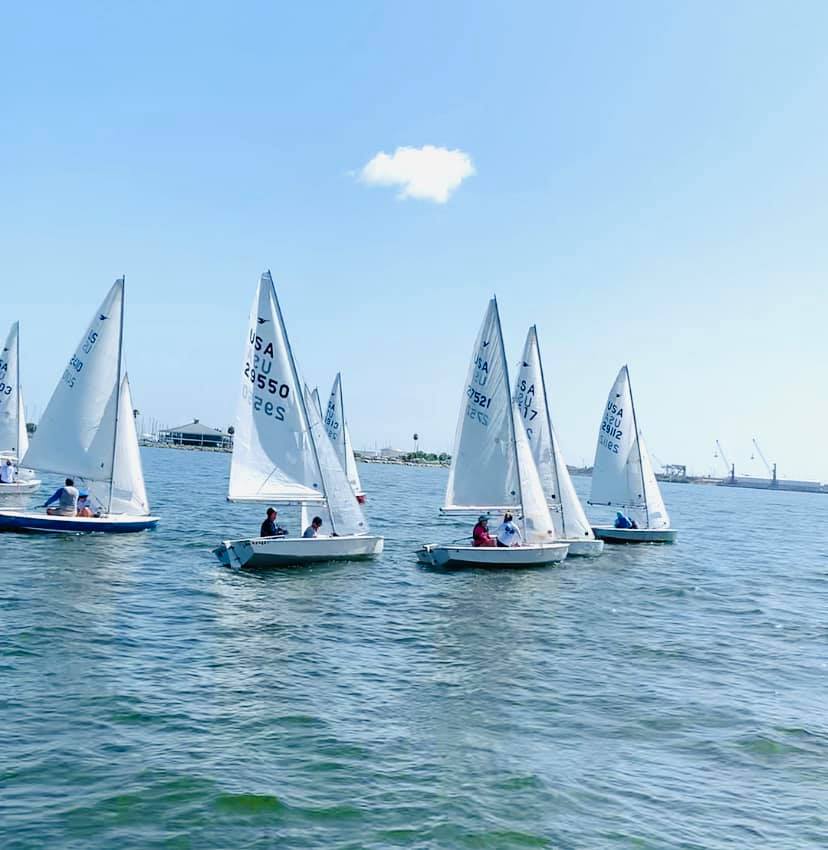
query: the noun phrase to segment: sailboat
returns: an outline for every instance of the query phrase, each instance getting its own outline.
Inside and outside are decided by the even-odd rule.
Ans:
[[[610,392],[602,416],[593,470],[591,494],[589,504],[615,507],[633,519],[638,527],[625,529],[608,526],[592,526],[597,538],[614,543],[674,543],[678,532],[670,527],[670,521],[637,420],[627,365],[621,368]]]
[[[25,466],[64,477],[70,477],[85,487],[100,510],[98,516],[80,517],[49,515],[35,511],[0,511],[0,529],[52,532],[136,532],[155,527],[159,518],[150,515],[142,469],[128,376],[122,373],[124,300],[124,278],[116,280],[94,317],[62,375],[42,417],[33,440],[21,463]]]
[[[17,468],[17,480],[10,483],[0,483],[0,496],[23,495],[35,492],[41,483],[27,470],[19,469],[19,461],[26,453],[29,443],[26,427],[23,399],[20,379],[19,322],[15,322],[11,327],[4,346],[0,354],[0,464],[6,464],[8,460]]]
[[[556,537],[569,545],[568,556],[596,556],[602,552],[605,543],[596,539],[576,493],[552,424],[536,328],[533,324],[528,331],[520,367],[515,381],[514,402],[520,411],[553,521]]]
[[[261,276],[251,310],[242,366],[228,494],[228,501],[302,506],[303,525],[308,509],[313,509],[327,524],[331,536],[251,538],[224,541],[213,552],[223,564],[236,568],[310,564],[315,562],[372,558],[382,553],[384,538],[369,533],[368,523],[355,497],[310,391],[301,384],[271,275],[268,271]]]
[[[342,389],[341,373],[337,373],[329,398],[325,415],[325,426],[327,434],[335,449],[356,497],[357,501],[361,504],[365,502],[365,494],[362,488],[358,472],[347,423],[344,416],[344,407]]]
[[[476,340],[462,398],[450,471],[442,514],[453,515],[514,512],[522,531],[523,543],[517,547],[475,547],[469,544],[427,545],[417,552],[419,563],[439,567],[527,567],[560,562],[567,556],[569,544],[556,540],[553,524],[520,411],[512,402],[505,350],[496,298],[492,297]]]

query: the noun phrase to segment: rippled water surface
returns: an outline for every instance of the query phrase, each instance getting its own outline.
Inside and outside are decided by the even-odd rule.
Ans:
[[[255,533],[261,520],[257,506],[230,506],[224,501],[228,456],[149,449],[143,453],[150,496],[163,521],[155,533],[123,537],[47,537],[3,535],[0,544],[0,843],[5,850],[36,848],[630,848],[824,848],[828,839],[828,496],[669,485],[663,490],[681,539],[675,547],[612,548],[603,557],[536,571],[437,573],[418,568],[412,553],[421,542],[454,539],[465,529],[436,519],[447,472],[363,464],[372,527],[386,535],[386,552],[379,561],[247,575],[223,569],[209,551],[223,537]],[[581,494],[589,479],[575,479]]]

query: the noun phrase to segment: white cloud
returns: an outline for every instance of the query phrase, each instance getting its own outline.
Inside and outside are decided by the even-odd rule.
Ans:
[[[438,203],[445,203],[465,178],[476,174],[470,155],[462,151],[426,145],[420,148],[398,147],[391,155],[380,151],[363,167],[359,174],[360,181],[370,185],[389,186],[401,185],[400,198],[414,198],[428,200]]]

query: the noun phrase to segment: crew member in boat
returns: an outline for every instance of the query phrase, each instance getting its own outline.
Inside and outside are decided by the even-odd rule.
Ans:
[[[638,526],[635,520],[618,511],[615,518],[614,527],[617,529],[637,529]]]
[[[89,518],[97,516],[100,516],[100,511],[93,510],[91,498],[89,492],[85,490],[81,490],[79,494],[77,506],[77,517]]]
[[[10,459],[7,459],[0,467],[0,483],[5,484],[10,484],[14,483],[17,477],[15,467]]]
[[[44,505],[47,510],[47,514],[61,516],[76,516],[79,496],[79,491],[74,485],[73,479],[67,478],[64,486],[57,489]],[[49,508],[55,502],[59,503],[57,508]]]
[[[521,545],[522,541],[521,533],[518,527],[513,520],[513,515],[509,512],[505,512],[503,520],[496,533],[496,545],[500,547],[511,547]]]
[[[266,513],[266,518],[263,522],[260,529],[260,537],[264,538],[269,537],[280,537],[287,536],[287,530],[276,524],[277,512],[274,508],[270,507]]]
[[[477,523],[474,527],[472,535],[473,546],[478,547],[492,547],[497,545],[495,539],[489,534],[488,527],[488,517],[484,515],[480,515]]]
[[[312,520],[311,524],[303,531],[303,538],[316,538],[322,525],[322,520],[319,516],[315,516]]]

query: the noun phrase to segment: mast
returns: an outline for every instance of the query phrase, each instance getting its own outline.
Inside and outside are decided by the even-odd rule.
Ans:
[[[16,333],[16,375],[15,379],[16,383],[16,410],[15,414],[16,424],[16,429],[15,442],[20,444],[20,413],[21,409],[20,366],[19,320],[15,323]],[[21,451],[21,445],[16,445],[17,464],[22,460]]]
[[[125,274],[120,278],[121,286],[121,301],[119,323],[119,334],[117,364],[116,393],[115,402],[115,420],[113,432],[113,438],[111,472],[107,513],[111,512],[114,486],[114,479],[120,408],[121,381],[123,346],[124,303],[125,299]]]
[[[310,423],[305,396],[304,387],[300,383],[292,348],[275,288],[270,270],[267,273],[271,286],[271,293],[273,297],[282,332],[285,339],[288,355],[297,395],[299,398],[303,417],[312,448],[317,470],[319,474],[332,531],[336,534],[336,529],[332,512],[327,497],[327,489]]]
[[[566,517],[561,496],[561,491],[555,447],[554,434],[552,426],[542,361],[537,336],[537,329],[535,324],[531,328],[534,341],[536,354],[538,359],[539,370],[543,391],[545,410],[552,454],[552,463],[554,471],[556,494],[561,513],[562,535],[564,539],[567,537],[566,530]]]
[[[502,360],[502,364],[509,400],[509,407],[508,416],[512,448],[514,456],[518,495],[518,502],[520,507],[524,538],[526,533],[523,503],[523,499],[519,459],[517,451],[513,401],[507,361],[499,313],[495,295],[492,299],[494,304],[496,321]]]
[[[650,525],[648,502],[644,478],[643,465],[641,459],[641,448],[633,395],[629,375],[629,371],[626,363],[624,367],[630,392],[631,405],[636,445],[639,455],[639,469],[641,477],[642,494],[644,501],[646,522],[648,529]]]

